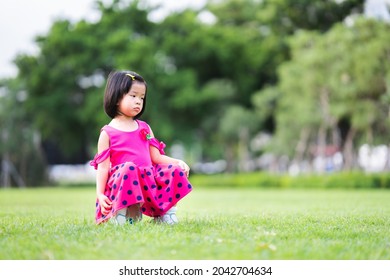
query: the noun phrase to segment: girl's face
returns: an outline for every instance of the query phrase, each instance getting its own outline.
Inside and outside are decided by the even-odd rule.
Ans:
[[[128,117],[133,117],[133,118],[140,113],[143,107],[146,89],[145,84],[135,81],[132,85],[128,93],[126,93],[118,103],[118,108],[119,112]]]

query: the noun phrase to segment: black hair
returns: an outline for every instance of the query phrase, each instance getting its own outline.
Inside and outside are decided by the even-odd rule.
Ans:
[[[145,84],[145,93],[142,110],[133,118],[138,119],[143,113],[146,107],[147,88],[147,84],[143,77],[137,73],[132,71],[112,71],[108,77],[104,95],[104,108],[105,112],[109,117],[114,118],[119,115],[118,108],[118,102],[122,99],[125,94],[129,92],[134,82],[139,82]]]

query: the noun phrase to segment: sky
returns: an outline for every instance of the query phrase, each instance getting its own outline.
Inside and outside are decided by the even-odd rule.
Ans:
[[[45,35],[54,21],[60,18],[76,21],[83,19],[93,21],[98,19],[98,14],[94,8],[94,4],[95,0],[66,0],[62,1],[50,0],[0,0],[0,36],[1,40],[0,51],[0,78],[12,77],[18,72],[12,61],[18,53],[33,54],[37,52],[37,48],[34,42],[34,38],[38,35]],[[148,0],[150,4],[163,3],[165,8],[155,15],[156,21],[171,11],[179,10],[189,6],[194,7],[201,7],[205,2],[205,0]],[[377,15],[388,19],[390,18],[385,9],[384,2],[390,3],[390,0],[367,0],[367,15],[372,16]]]
[[[0,0],[0,36],[1,40],[0,49],[0,78],[16,76],[17,70],[11,61],[20,53],[24,53],[33,54],[37,52],[37,48],[34,42],[34,38],[38,35],[45,35],[49,30],[54,21],[61,18],[70,20],[75,22],[84,19],[93,21],[98,19],[99,14],[94,7],[95,0],[65,0],[61,1],[53,0]],[[153,16],[158,20],[169,12],[179,10],[188,7],[201,7],[205,2],[205,0],[147,0],[146,2],[153,4],[163,3],[165,8]],[[104,0],[103,2],[111,3],[111,0]]]

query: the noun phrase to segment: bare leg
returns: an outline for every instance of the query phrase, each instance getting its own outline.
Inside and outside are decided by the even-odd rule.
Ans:
[[[141,220],[142,218],[142,214],[140,210],[140,204],[136,204],[129,206],[129,207],[118,210],[113,218],[113,222],[118,225],[123,225],[128,222],[129,224],[133,224],[133,223]]]
[[[139,221],[142,219],[142,214],[140,209],[140,205],[139,203],[137,204],[132,205],[127,208],[126,217],[129,221],[131,223]]]

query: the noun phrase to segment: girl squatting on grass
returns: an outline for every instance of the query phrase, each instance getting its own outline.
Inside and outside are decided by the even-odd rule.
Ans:
[[[90,164],[97,170],[96,177],[96,187],[97,195],[95,220],[97,224],[111,220],[118,224],[132,223],[141,219],[143,214],[154,218],[155,221],[171,224],[176,224],[178,221],[176,215],[176,204],[191,191],[192,187],[188,179],[190,169],[184,161],[166,156],[164,152],[165,144],[156,139],[150,127],[146,122],[139,120],[146,107],[147,84],[143,77],[134,72],[126,71],[113,71],[108,77],[104,97],[104,110],[111,119],[110,123],[102,127],[98,141],[98,151]]]

